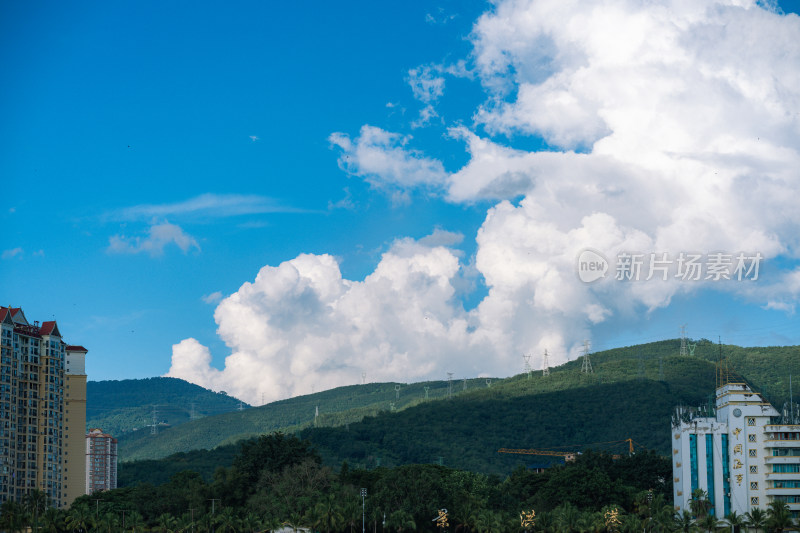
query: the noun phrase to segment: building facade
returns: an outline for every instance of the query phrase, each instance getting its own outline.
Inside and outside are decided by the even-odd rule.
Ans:
[[[63,437],[63,455],[64,485],[62,489],[65,505],[69,505],[78,497],[87,493],[85,481],[86,463],[85,445],[87,384],[87,376],[85,372],[85,358],[87,350],[81,346],[71,346],[67,345],[65,354],[64,426]]]
[[[703,490],[712,506],[711,512],[721,519],[734,511],[741,515],[757,508],[766,509],[772,500],[785,501],[796,518],[800,513],[800,425],[796,425],[797,413],[778,412],[770,403],[744,383],[727,383],[717,389],[715,407],[698,410],[679,408],[673,417],[672,431],[673,493],[676,511],[689,510],[693,492],[698,489]]]
[[[87,494],[103,490],[117,489],[117,440],[110,435],[103,433],[100,428],[89,429],[85,439],[85,449],[87,464],[85,479],[85,489]]]
[[[64,489],[72,482],[65,472],[65,365],[68,348],[55,321],[29,323],[21,308],[0,307],[0,418],[0,502],[9,500],[21,501],[25,494],[35,489],[45,492],[54,506],[64,507],[71,502]],[[85,356],[86,350],[80,347],[68,347],[81,350]],[[83,416],[85,421],[85,391]]]

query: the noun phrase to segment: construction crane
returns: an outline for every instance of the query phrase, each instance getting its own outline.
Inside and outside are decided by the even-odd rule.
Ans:
[[[498,453],[537,455],[563,457],[566,462],[570,462],[575,460],[577,452],[569,452],[552,450],[532,449],[519,449],[501,448]],[[610,446],[622,444],[627,444],[629,454],[633,454],[636,446],[641,449],[646,449],[634,441],[630,438],[618,441],[610,441],[580,445],[564,446],[567,447],[579,447],[584,448],[594,446],[603,445]],[[618,458],[620,455],[614,455],[613,458]]]

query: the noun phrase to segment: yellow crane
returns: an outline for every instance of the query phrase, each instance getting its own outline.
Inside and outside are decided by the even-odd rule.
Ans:
[[[537,455],[563,457],[566,462],[574,461],[578,452],[570,452],[553,450],[533,449],[521,449],[501,448],[498,453]],[[628,453],[633,454],[636,446],[641,449],[646,449],[634,441],[630,438],[618,441],[610,441],[581,445],[563,446],[566,447],[579,447],[583,448],[602,445],[611,446],[623,444],[627,444],[628,449]],[[620,455],[614,455],[613,458],[617,459]]]

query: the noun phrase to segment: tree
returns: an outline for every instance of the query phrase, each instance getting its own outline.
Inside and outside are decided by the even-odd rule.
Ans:
[[[713,533],[718,529],[720,525],[720,520],[714,515],[708,512],[700,521],[701,526],[709,533]]]
[[[39,518],[49,506],[50,501],[48,495],[44,492],[38,489],[33,489],[26,494],[23,498],[23,504],[26,513],[32,520],[30,523],[33,531],[37,531],[39,526]]]
[[[343,517],[336,498],[333,493],[329,493],[321,500],[316,504],[312,510],[312,521],[314,526],[322,531],[329,533],[334,530],[338,530],[343,521]]]
[[[767,516],[764,510],[758,508],[754,508],[753,510],[745,514],[745,518],[748,529],[749,528],[755,529],[757,531],[765,532],[767,525]]]
[[[411,514],[402,510],[398,510],[391,513],[387,518],[387,527],[394,529],[397,533],[401,533],[406,530],[416,530],[416,524]]]
[[[675,513],[673,520],[673,531],[684,533],[692,533],[696,528],[692,517],[690,512],[684,509],[681,513]]]
[[[725,519],[729,525],[733,529],[733,533],[740,533],[741,528],[747,525],[747,521],[745,515],[740,515],[735,511],[731,511],[725,518]]]
[[[94,525],[93,520],[93,514],[87,505],[83,504],[79,504],[71,506],[66,518],[66,524],[69,529],[75,532],[85,533]]]
[[[65,526],[64,520],[65,514],[64,512],[56,508],[50,507],[44,513],[42,517],[42,530],[48,533],[57,533],[63,530]]]
[[[23,506],[13,501],[9,500],[0,505],[0,526],[5,530],[12,532],[16,532],[20,531],[25,527],[26,519],[26,514]]]
[[[163,533],[176,533],[178,526],[178,522],[175,517],[168,513],[163,513],[157,518],[156,523],[156,531]]]
[[[692,514],[698,521],[702,521],[705,516],[709,514],[712,504],[708,499],[707,493],[701,489],[695,489],[692,493],[692,497],[690,503],[690,507]]]
[[[789,506],[786,502],[779,500],[774,500],[770,502],[767,512],[767,526],[773,531],[777,533],[781,533],[786,529],[792,528],[794,524]]]

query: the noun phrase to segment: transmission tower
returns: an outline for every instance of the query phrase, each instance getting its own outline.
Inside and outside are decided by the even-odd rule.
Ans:
[[[242,411],[244,409],[243,404],[243,403],[240,399],[237,409],[238,411]]]
[[[452,372],[448,372],[447,374],[448,378],[448,399],[452,399],[452,378],[454,374]]]
[[[319,416],[319,408],[318,406],[319,405],[315,406],[315,411],[314,422],[315,428],[317,425],[317,420]]]
[[[362,385],[366,383],[366,372],[364,371],[363,370],[361,375],[362,379]]]
[[[585,339],[584,344],[584,350],[581,371],[582,374],[592,374],[593,370],[589,355],[589,351],[590,341]]]
[[[197,418],[195,409],[196,405],[195,403],[191,403],[190,418],[190,420],[194,420]]]
[[[687,356],[686,329],[686,324],[680,326],[681,335],[680,356],[684,357]]]
[[[463,382],[462,390],[465,391],[467,390],[467,379],[465,378],[464,377]]]
[[[487,388],[490,388],[492,383],[492,382],[491,378],[486,378],[486,382]]]
[[[396,400],[399,400],[399,393],[401,389],[401,386],[398,384],[397,383],[394,387],[394,389],[396,393]]]
[[[151,435],[157,435],[158,433],[157,412],[156,406],[154,404],[153,407],[152,416]]]
[[[542,372],[543,372],[542,376],[549,376],[550,374],[549,363],[549,358],[547,350],[545,349],[543,357],[543,367]]]
[[[428,400],[429,398],[429,391],[430,387],[429,386],[425,386],[424,388],[425,394],[425,399]]]
[[[528,379],[532,378],[531,377],[532,369],[530,363],[531,355],[529,354],[523,354],[522,356],[524,360],[524,370],[527,375]]]

